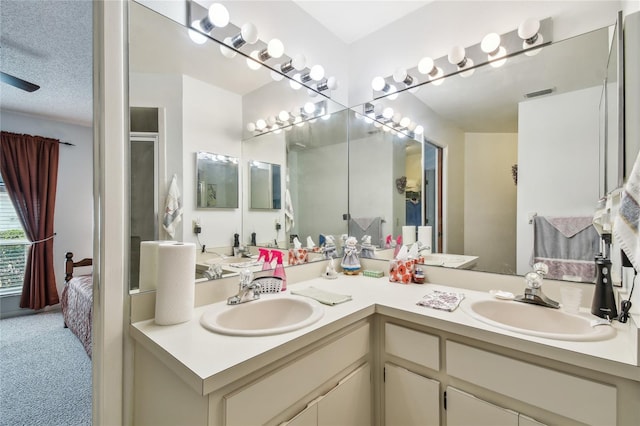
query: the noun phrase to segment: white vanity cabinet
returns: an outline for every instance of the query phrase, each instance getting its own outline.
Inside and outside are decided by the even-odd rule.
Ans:
[[[309,403],[305,409],[289,421],[282,423],[282,426],[324,426],[339,425],[368,426],[372,424],[371,389],[371,369],[368,363],[360,367],[344,379],[334,388],[324,395]]]
[[[386,363],[384,373],[385,415],[385,425],[422,426],[440,426],[439,382],[425,377],[390,363]]]
[[[493,426],[497,425],[506,426],[518,426],[518,413],[487,402],[474,396],[449,386],[446,391],[446,426],[466,426],[470,425],[481,426]]]
[[[277,425],[293,418],[292,424],[311,425],[337,424],[370,425],[373,413],[372,404],[370,353],[370,338],[371,328],[368,321],[361,321],[314,342],[299,351],[286,355],[280,360],[252,371],[238,371],[234,374],[238,379],[206,395],[201,395],[165,366],[153,355],[141,347],[136,347],[134,387],[134,425],[174,425],[178,424],[219,426]]]

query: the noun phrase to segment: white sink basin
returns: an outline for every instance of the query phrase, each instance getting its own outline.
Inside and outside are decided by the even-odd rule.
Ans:
[[[227,335],[246,336],[258,336],[278,334],[296,330],[312,324],[322,318],[324,311],[323,307],[315,300],[301,297],[289,296],[268,296],[262,295],[261,299],[236,305],[228,305],[221,303],[206,311],[202,316],[200,322],[202,326],[211,331]]]
[[[615,328],[608,325],[592,326],[592,321],[600,319],[588,313],[570,314],[561,310],[513,301],[493,300],[483,300],[467,304],[463,303],[462,309],[473,317],[487,324],[504,329],[529,335],[559,340],[576,341],[591,341],[608,339],[615,335]]]

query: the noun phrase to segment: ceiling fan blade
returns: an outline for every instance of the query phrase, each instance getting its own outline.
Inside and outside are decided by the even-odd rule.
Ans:
[[[0,81],[11,85],[17,88],[24,90],[28,92],[33,92],[39,89],[41,87],[39,86],[14,76],[0,71]]]

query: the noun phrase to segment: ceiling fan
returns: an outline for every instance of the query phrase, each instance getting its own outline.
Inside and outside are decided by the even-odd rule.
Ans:
[[[40,86],[6,73],[4,72],[0,71],[0,81],[8,84],[20,89],[24,90],[28,92],[33,92],[39,89]]]

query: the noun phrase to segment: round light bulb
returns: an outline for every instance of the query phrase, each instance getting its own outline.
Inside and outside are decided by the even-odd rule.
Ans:
[[[267,119],[267,123],[272,126],[276,124],[277,122],[275,116],[268,116]]]
[[[382,116],[387,119],[391,119],[393,117],[394,113],[394,112],[393,108],[389,107],[388,107],[384,109],[382,113]]]
[[[231,37],[228,37],[223,40],[224,45],[222,43],[219,47],[221,54],[226,57],[230,59],[234,58],[237,54],[234,50],[226,46],[227,45],[231,45],[232,41],[231,42]]]
[[[229,24],[229,13],[225,6],[221,4],[217,3],[213,3],[208,10],[208,17],[211,22],[215,27],[222,28]]]
[[[404,68],[398,68],[394,71],[393,76],[393,80],[398,83],[404,82],[407,76],[407,70]]]
[[[313,81],[319,81],[323,79],[325,73],[324,68],[320,65],[315,65],[311,67],[311,69],[309,75]]]
[[[505,64],[507,60],[506,55],[506,49],[502,46],[500,46],[496,53],[488,55],[489,62],[492,67],[497,68]]]
[[[529,18],[524,21],[518,26],[518,35],[521,39],[526,40],[533,38],[539,31],[540,27],[540,21],[533,18]]]
[[[400,121],[399,123],[401,127],[407,128],[409,125],[411,121],[410,118],[406,117],[403,117]]]
[[[423,126],[419,125],[417,125],[414,130],[414,133],[417,134],[421,134],[425,131],[424,130]]]
[[[399,113],[397,112],[393,115],[392,120],[392,121],[398,125],[402,118],[402,115]]]
[[[395,131],[397,132],[395,133],[398,138],[402,139],[406,137],[407,136],[403,133],[399,131]]]
[[[284,46],[282,42],[278,39],[273,39],[269,41],[267,48],[267,52],[271,58],[280,58],[284,53]]]
[[[314,104],[311,102],[307,102],[304,106],[304,111],[309,114],[310,114],[314,112],[316,108]]]
[[[292,89],[297,90],[299,90],[302,86],[300,82],[300,74],[295,74],[289,82],[290,85]]]
[[[338,86],[338,82],[336,78],[332,76],[327,79],[327,88],[330,90],[337,90]]]
[[[421,74],[426,75],[432,73],[434,69],[435,65],[433,59],[429,57],[424,57],[419,61],[418,66],[418,70]]]
[[[249,54],[250,58],[246,58],[246,62],[248,67],[252,70],[257,70],[261,68],[261,65],[259,61],[259,53],[256,49]]]
[[[484,53],[491,54],[496,52],[500,46],[501,40],[501,36],[496,33],[488,33],[482,40],[481,45],[481,49]]]
[[[389,132],[391,130],[390,127],[389,127],[385,125],[383,127],[382,125],[382,130],[385,132]]]
[[[258,38],[258,32],[257,27],[252,23],[248,22],[243,24],[241,28],[241,36],[244,41],[249,44],[253,44],[257,42]]]
[[[248,122],[246,126],[247,131],[252,132],[254,132],[256,129],[256,125],[252,122]]]
[[[273,70],[271,70],[270,73],[271,76],[274,81],[281,81],[284,77],[283,75]]]
[[[411,121],[407,127],[408,130],[410,131],[414,131],[417,126],[417,123],[416,123],[412,121]]]
[[[291,63],[291,64],[295,70],[300,71],[304,70],[304,69],[306,65],[306,59],[304,55],[300,54],[299,54],[292,58]]]
[[[474,64],[474,63],[470,58],[466,58],[466,62],[464,67],[458,68],[461,70],[466,70],[459,73],[460,76],[464,78],[471,76],[475,71],[476,70],[472,68]],[[472,69],[467,69],[470,68]]]
[[[282,121],[284,122],[289,121],[290,117],[290,116],[289,112],[283,110],[278,114],[278,118]]]
[[[265,128],[267,124],[265,120],[261,119],[258,119],[255,124],[256,128],[260,131],[261,131]]]
[[[368,124],[373,123],[374,120],[370,117],[369,116],[365,116],[364,118],[364,122]]]
[[[397,88],[393,85],[389,85],[389,87],[386,93],[388,94],[388,95],[387,99],[392,100],[398,99],[396,98],[398,97]]]
[[[297,127],[302,127],[305,123],[299,115],[295,120],[294,123]]]
[[[195,30],[190,28],[188,31],[188,34],[191,40],[195,43],[200,45],[205,43],[207,39],[207,37],[199,32]],[[198,22],[197,20],[192,22],[191,26],[195,28],[200,28],[199,21]]]
[[[448,60],[451,64],[456,65],[457,65],[465,60],[465,50],[463,47],[459,46],[454,46],[450,51],[448,55]]]
[[[372,80],[371,86],[374,91],[381,91],[385,88],[386,84],[386,83],[383,77],[377,76]]]
[[[277,134],[280,133],[281,129],[280,131],[280,126],[279,126],[276,124],[272,125],[272,126],[270,130]]]

